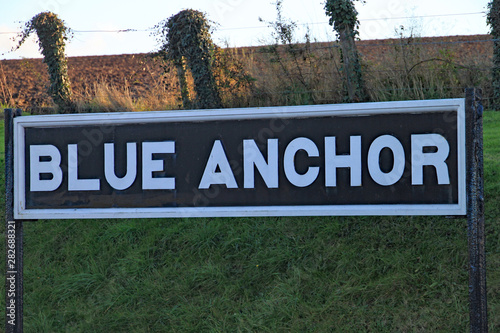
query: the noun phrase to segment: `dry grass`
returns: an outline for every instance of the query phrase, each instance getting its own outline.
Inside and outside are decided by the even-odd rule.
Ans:
[[[158,110],[171,109],[176,108],[176,104],[177,96],[171,92],[156,86],[147,96],[134,97],[128,85],[120,86],[112,85],[105,82],[100,82],[92,84],[94,85],[76,100],[77,108],[77,112],[122,112],[135,111]]]
[[[13,103],[12,97],[12,93],[7,83],[6,78],[6,77],[2,63],[0,63],[0,91],[1,95],[0,99],[2,102],[3,100],[2,105],[12,105]]]
[[[461,54],[460,44],[445,44],[429,47],[416,38],[403,38],[394,41],[375,57],[372,53],[376,48],[364,45],[362,61],[363,73],[368,91],[370,101],[411,100],[462,97],[464,89],[471,86],[482,87],[484,91],[485,104],[487,104],[491,84],[490,79],[491,57],[479,57],[473,53]],[[341,56],[338,48],[334,45],[320,44],[313,47],[306,44],[291,46],[287,45],[276,48],[264,47],[246,56],[245,63],[250,73],[256,77],[258,90],[254,98],[254,105],[280,105],[341,103],[345,101],[342,79]]]
[[[266,106],[341,103],[345,101],[342,79],[341,57],[338,47],[320,45],[298,44],[252,49],[226,50],[240,65],[242,70],[253,78],[254,82],[243,87],[236,87],[233,79],[220,84],[224,107],[262,107]],[[461,57],[452,49],[445,46],[437,51],[424,48],[413,40],[402,40],[400,46],[395,46],[381,58],[375,60],[365,57],[362,65],[370,101],[411,100],[462,97],[464,89],[471,86],[478,86],[484,89],[485,103],[487,107],[490,83],[489,69],[491,65],[489,58],[478,59],[473,56]],[[80,98],[79,112],[89,110],[93,112],[157,110],[164,109],[177,109],[181,107],[180,96],[176,77],[172,73],[168,73],[149,87],[145,95],[138,95],[131,92],[130,84],[115,86],[101,81]],[[191,96],[196,96],[190,79]]]
[[[169,73],[158,73],[153,70],[149,64],[144,64],[144,69],[149,77],[146,87],[139,89],[136,86],[144,85],[141,81],[133,78],[124,78],[122,84],[111,83],[104,79],[94,82],[84,91],[76,96],[77,112],[119,112],[138,111],[161,110],[178,109],[180,106],[180,94],[177,88],[178,85],[174,76]]]

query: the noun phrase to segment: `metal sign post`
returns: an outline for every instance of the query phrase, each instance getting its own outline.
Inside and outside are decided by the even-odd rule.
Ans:
[[[486,274],[485,245],[484,204],[483,152],[483,127],[482,123],[483,107],[481,103],[481,90],[474,88],[466,89],[466,109],[467,165],[467,204],[469,259],[469,288],[470,310],[470,332],[488,332],[487,311]]]
[[[5,226],[6,242],[6,258],[5,289],[6,305],[5,309],[6,313],[5,321],[6,333],[18,333],[23,332],[23,224],[22,220],[15,220],[13,211],[14,207],[13,193],[14,185],[14,150],[13,119],[17,116],[21,116],[21,110],[5,109],[4,115],[5,125],[5,174],[6,196],[6,222]]]

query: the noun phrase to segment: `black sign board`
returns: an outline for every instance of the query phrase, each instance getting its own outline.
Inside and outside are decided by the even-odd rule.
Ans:
[[[466,215],[464,99],[443,100],[243,109],[36,116],[15,118],[15,169],[19,172],[15,185],[16,219],[47,218],[150,217],[199,216],[340,215]]]

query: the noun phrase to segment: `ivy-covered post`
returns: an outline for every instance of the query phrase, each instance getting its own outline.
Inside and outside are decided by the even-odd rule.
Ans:
[[[24,28],[20,35],[20,40],[16,48],[21,46],[34,30],[38,37],[38,43],[40,51],[44,57],[44,61],[47,65],[49,74],[50,84],[48,91],[54,102],[59,108],[59,112],[64,113],[70,112],[75,109],[72,100],[72,94],[68,72],[67,62],[65,54],[65,44],[70,31],[65,25],[63,21],[55,14],[51,12],[43,12],[38,14],[25,24]]]
[[[220,95],[213,71],[214,65],[216,48],[211,38],[211,28],[209,22],[203,13],[189,8],[178,13],[156,27],[159,31],[157,34],[165,40],[160,52],[164,54],[166,59],[172,60],[176,66],[181,87],[181,94],[183,98],[184,107],[187,107],[185,102],[189,97],[186,82],[184,63],[185,58],[193,76],[196,95],[195,107],[209,109],[222,107]]]
[[[491,73],[492,77],[493,98],[489,106],[491,108],[496,110],[500,110],[500,0],[493,0],[488,3],[488,7],[487,22],[490,27],[490,32],[494,40],[493,55],[493,65]]]
[[[330,17],[329,24],[334,27],[340,41],[342,61],[342,69],[345,74],[344,82],[349,102],[359,102],[367,100],[366,90],[362,74],[359,54],[356,47],[355,41],[355,37],[358,33],[359,22],[357,18],[358,13],[354,5],[353,0],[326,0],[324,10],[325,8],[326,15]]]
[[[188,83],[187,78],[185,59],[181,57],[174,62],[177,72],[178,79],[181,92],[181,96],[183,104],[184,109],[188,109],[191,108],[191,100]]]

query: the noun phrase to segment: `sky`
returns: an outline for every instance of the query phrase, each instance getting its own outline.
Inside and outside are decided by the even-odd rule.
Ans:
[[[212,36],[215,43],[220,46],[250,46],[263,45],[272,41],[271,30],[267,23],[276,20],[275,0],[142,0],[138,1],[116,0],[0,0],[0,59],[17,59],[41,57],[36,41],[36,36],[31,37],[20,49],[10,52],[16,43],[12,40],[21,29],[22,25],[40,12],[51,11],[58,15],[74,33],[66,48],[67,56],[79,56],[142,53],[152,52],[158,48],[158,41],[151,34],[151,29],[157,24],[184,9],[195,9],[206,13],[207,18],[217,23],[216,29]],[[487,34],[489,30],[486,24],[486,8],[489,0],[367,0],[364,4],[360,1],[356,1],[356,7],[359,13],[360,27],[359,37],[363,40],[393,38],[398,37],[403,26],[405,35],[413,34],[420,37],[437,36]],[[324,0],[282,0],[282,15],[297,24],[296,37],[298,41],[303,40],[306,33],[310,35],[313,41],[335,41],[335,35],[324,12]]]

